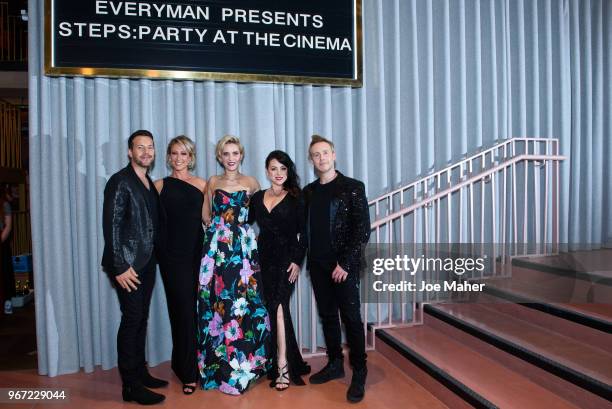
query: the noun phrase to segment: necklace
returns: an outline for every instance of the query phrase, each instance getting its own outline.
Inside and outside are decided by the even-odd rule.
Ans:
[[[280,192],[277,193],[273,188],[270,188],[269,190],[272,196],[277,197],[281,196],[284,192],[284,189],[281,189]]]

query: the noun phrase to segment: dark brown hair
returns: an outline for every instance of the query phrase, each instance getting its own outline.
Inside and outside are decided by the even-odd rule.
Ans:
[[[300,180],[297,174],[295,165],[289,155],[283,151],[279,150],[275,150],[270,153],[267,157],[265,161],[265,165],[266,169],[267,169],[271,160],[275,159],[287,168],[287,178],[283,184],[283,188],[290,194],[294,197],[298,197],[301,192],[300,185]]]

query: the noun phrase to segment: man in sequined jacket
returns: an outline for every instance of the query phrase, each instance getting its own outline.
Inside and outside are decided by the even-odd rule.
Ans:
[[[307,215],[308,263],[319,314],[322,323],[329,361],[323,369],[310,377],[311,384],[321,384],[344,376],[340,322],[338,316],[339,312],[346,329],[347,342],[350,349],[349,358],[353,371],[352,381],[347,393],[347,399],[352,402],[358,402],[363,399],[365,392],[365,383],[367,375],[364,328],[360,310],[359,288],[362,248],[368,241],[370,233],[370,223],[368,206],[364,184],[357,180],[345,176],[335,169],[336,153],[332,142],[318,135],[313,135],[309,148],[309,157],[319,178],[304,188]]]
[[[123,386],[122,393],[124,401],[134,401],[141,404],[152,404],[162,402],[165,397],[148,389],[165,386],[169,382],[152,377],[146,368],[144,351],[149,308],[156,275],[155,241],[159,227],[158,194],[147,172],[154,161],[155,152],[153,136],[149,131],[140,130],[133,133],[128,140],[128,155],[130,162],[125,168],[111,176],[105,187],[103,209],[103,232],[105,244],[102,265],[115,284],[122,314],[121,321],[117,336],[118,364]]]

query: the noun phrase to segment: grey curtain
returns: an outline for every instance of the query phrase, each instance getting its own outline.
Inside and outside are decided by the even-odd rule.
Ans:
[[[112,79],[52,78],[44,76],[43,0],[29,0],[30,98],[30,162],[32,225],[35,274],[39,373],[53,375],[116,366],[115,338],[120,315],[116,296],[99,265],[102,251],[101,210],[103,188],[108,177],[127,163],[126,138],[134,129],[147,128],[155,134],[158,151],[155,179],[167,175],[163,155],[168,139],[183,133],[195,139],[198,149],[197,174],[206,177],[219,172],[212,152],[217,139],[228,132],[241,137],[247,149],[243,172],[256,176],[265,187],[263,161],[269,150],[285,149],[295,160],[304,184],[314,179],[306,154],[310,134],[319,133],[333,139],[337,146],[339,170],[364,181],[370,198],[452,162],[477,149],[509,137],[559,137],[564,154],[571,158],[562,165],[561,241],[600,243],[612,243],[612,175],[610,138],[612,110],[612,4],[605,0],[363,0],[365,86],[359,89],[268,84]],[[161,280],[157,282],[151,311],[147,353],[152,366],[170,358],[170,332]],[[305,285],[303,300],[311,300]]]

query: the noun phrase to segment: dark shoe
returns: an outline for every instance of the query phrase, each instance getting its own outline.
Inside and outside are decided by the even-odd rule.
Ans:
[[[147,370],[142,378],[142,385],[148,388],[154,388],[152,389],[164,387],[168,385],[168,381],[156,378],[151,375],[150,375]]]
[[[360,402],[364,398],[365,392],[365,385],[367,374],[367,367],[359,370],[353,370],[353,373],[351,383],[347,392],[347,401],[355,403]]]
[[[133,401],[139,404],[144,405],[151,405],[159,403],[165,400],[165,396],[154,392],[141,385],[135,386],[124,386],[122,390],[122,396],[124,401],[129,402]]]
[[[340,359],[334,359],[329,361],[325,367],[318,372],[310,376],[309,380],[311,384],[322,384],[330,381],[336,379],[343,378],[345,375],[343,364],[343,359],[339,358]]]
[[[185,395],[190,395],[194,393],[196,389],[196,385],[183,384],[182,390]]]

